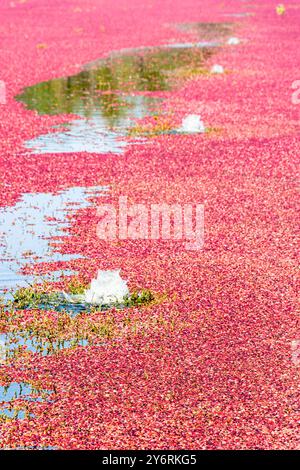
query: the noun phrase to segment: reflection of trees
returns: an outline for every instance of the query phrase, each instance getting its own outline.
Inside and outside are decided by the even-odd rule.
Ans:
[[[163,67],[160,68],[158,63],[153,60],[148,60],[144,56],[140,56],[136,66],[138,81],[137,85],[138,89],[143,90],[153,91],[164,90],[168,87],[163,73]]]
[[[51,115],[60,114],[82,114],[86,117],[90,117],[97,111],[109,120],[109,125],[113,125],[114,121],[126,112],[126,102],[118,94],[114,93],[107,95],[103,95],[96,93],[99,91],[109,91],[118,89],[118,82],[115,78],[112,70],[108,66],[104,66],[96,70],[82,71],[77,75],[41,83],[25,89],[22,95],[19,95],[18,99],[26,104],[27,108],[32,110],[36,110],[41,114],[47,114]]]
[[[168,86],[168,78],[173,72],[182,67],[190,67],[203,64],[204,60],[212,53],[209,49],[191,48],[166,48],[162,49],[156,49],[145,54],[127,55],[108,59],[91,69],[84,70],[76,75],[52,80],[28,87],[16,99],[25,103],[28,109],[36,110],[41,114],[78,114],[90,117],[97,111],[107,120],[109,126],[113,126],[121,116],[127,113],[128,104],[118,92],[147,91],[167,90]]]

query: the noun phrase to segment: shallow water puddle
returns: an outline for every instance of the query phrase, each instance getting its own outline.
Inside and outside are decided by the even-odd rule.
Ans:
[[[113,116],[109,125],[110,118],[106,117],[101,111],[97,110],[89,117],[72,121],[66,126],[62,126],[60,131],[40,136],[26,142],[25,146],[33,152],[38,154],[49,153],[66,153],[77,152],[104,153],[122,153],[127,144],[123,137],[127,134],[127,130],[134,124],[135,119],[139,119],[151,113],[151,105],[159,100],[150,97],[138,96],[133,97],[125,97],[122,106],[122,112],[117,116]],[[78,108],[76,114],[84,115],[86,110],[83,108]]]
[[[25,275],[20,272],[28,263],[66,261],[80,257],[79,255],[66,255],[54,250],[51,244],[51,238],[66,236],[65,230],[69,225],[67,218],[67,214],[78,209],[92,206],[91,198],[107,194],[109,187],[94,187],[90,188],[74,187],[56,194],[46,193],[26,194],[12,207],[0,207],[0,292],[7,290],[13,290],[22,287],[41,279],[41,276]],[[55,278],[61,274],[52,272],[50,277]]]
[[[58,114],[76,114],[82,118],[73,121],[67,126],[63,126],[56,132],[41,136],[26,142],[26,147],[30,149],[35,153],[59,153],[85,151],[96,153],[121,153],[127,144],[125,139],[130,129],[135,124],[135,120],[155,113],[156,105],[161,101],[153,96],[149,96],[149,92],[164,91],[170,89],[178,71],[187,68],[197,69],[204,66],[205,62],[211,55],[214,48],[219,46],[220,42],[209,42],[205,41],[196,43],[183,43],[173,44],[156,48],[145,48],[126,51],[112,54],[109,58],[87,64],[84,69],[76,75],[55,79],[25,88],[22,94],[18,95],[16,99],[24,103],[28,109],[37,111],[41,114],[53,115]]]
[[[10,402],[16,399],[22,399],[30,401],[41,401],[46,398],[52,392],[48,391],[40,391],[36,389],[30,384],[23,382],[12,382],[6,386],[0,386],[0,403],[6,402]]]
[[[49,395],[53,392],[44,390],[39,390],[35,389],[32,385],[24,382],[12,382],[6,386],[0,386],[0,418],[9,419],[23,419],[27,416],[33,417],[33,415],[22,409],[14,408],[14,400],[21,399],[30,402],[41,402],[48,399]]]
[[[8,362],[17,357],[20,349],[39,354],[43,356],[50,355],[65,349],[73,348],[79,346],[88,346],[88,340],[84,339],[75,338],[67,340],[59,340],[55,339],[52,341],[43,337],[38,337],[28,332],[14,332],[12,333],[6,333],[0,334],[0,365]]]

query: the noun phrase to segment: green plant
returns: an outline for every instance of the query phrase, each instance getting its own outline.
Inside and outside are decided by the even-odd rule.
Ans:
[[[174,124],[172,118],[173,117],[162,115],[155,115],[148,123],[137,124],[133,127],[129,129],[129,136],[134,137],[138,136],[153,137],[157,136],[161,134],[170,132],[174,128]]]
[[[25,308],[30,306],[34,306],[38,305],[41,301],[41,293],[36,291],[31,285],[30,287],[26,287],[18,289],[13,295],[13,301],[14,305],[18,308]]]
[[[77,295],[84,294],[84,293],[88,286],[83,282],[78,279],[74,278],[69,282],[69,283],[67,287],[68,292],[74,295]]]
[[[124,299],[124,305],[127,307],[133,307],[142,305],[146,305],[154,301],[155,298],[153,293],[149,290],[148,289],[144,289],[141,291],[134,291],[131,295],[127,295]]]
[[[60,296],[58,292],[47,292],[45,286],[41,285],[37,285],[35,286],[25,287],[17,290],[13,295],[13,306],[19,309],[29,308],[38,308],[42,304],[50,304],[61,303]]]

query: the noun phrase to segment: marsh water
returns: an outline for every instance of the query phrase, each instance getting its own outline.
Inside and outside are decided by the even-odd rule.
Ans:
[[[205,41],[196,43],[178,43],[158,48],[150,48],[136,49],[118,54],[112,54],[109,58],[88,64],[82,71],[75,75],[51,80],[26,88],[23,93],[17,96],[17,100],[23,102],[28,109],[35,110],[40,114],[54,115],[61,114],[75,114],[78,118],[48,134],[40,136],[26,142],[25,146],[34,153],[66,153],[87,151],[93,153],[122,153],[128,144],[125,138],[138,119],[158,113],[158,105],[161,100],[155,96],[155,92],[170,90],[179,70],[197,70],[204,66],[205,62],[212,53],[212,49],[221,45],[215,41],[209,42]]]
[[[127,134],[137,120],[149,115],[159,113],[160,100],[155,93],[170,90],[182,72],[200,72],[204,70],[206,61],[220,45],[225,35],[229,33],[230,23],[180,25],[186,31],[192,31],[201,38],[201,42],[174,43],[159,47],[125,50],[112,54],[108,57],[88,64],[78,73],[72,76],[57,78],[27,87],[15,98],[24,104],[27,109],[36,111],[42,115],[70,115],[70,122],[60,126],[48,133],[25,142],[25,146],[42,157],[43,153],[69,153],[82,151],[119,154],[123,152],[128,144]],[[12,207],[0,207],[0,257],[1,261],[0,274],[0,293],[7,289],[14,289],[25,286],[35,281],[36,277],[22,274],[23,268],[28,264],[44,262],[67,261],[77,256],[60,254],[58,249],[53,249],[50,239],[64,235],[68,225],[66,214],[70,211],[90,205],[89,191],[98,193],[106,188],[83,188],[74,187],[56,194],[44,193],[26,194]]]
[[[88,64],[78,73],[72,76],[57,78],[27,87],[15,98],[28,109],[36,111],[41,115],[70,115],[69,122],[24,143],[29,152],[41,155],[48,153],[92,152],[98,154],[113,153],[117,157],[130,145],[126,137],[138,120],[150,115],[159,114],[161,101],[158,93],[170,91],[180,78],[205,71],[205,63],[232,31],[232,23],[194,23],[175,26],[179,30],[194,35],[191,42],[168,44],[162,47],[131,49],[113,53],[108,57]],[[0,295],[28,285],[38,280],[58,278],[62,273],[53,271],[45,276],[26,275],[23,270],[28,265],[34,265],[45,262],[68,261],[81,255],[63,255],[52,242],[54,238],[66,236],[69,224],[67,215],[79,209],[93,205],[93,198],[107,194],[109,187],[71,187],[55,194],[49,193],[23,194],[14,206],[0,207]],[[0,365],[13,360],[19,348],[26,348],[30,352],[43,356],[74,346],[87,346],[87,340],[76,338],[65,341],[37,339],[28,332],[0,333]],[[35,391],[31,384],[12,382],[6,387],[0,387],[0,417],[22,419],[27,417],[27,411],[14,407],[14,400],[37,401],[48,400],[49,391]]]
[[[14,290],[21,287],[25,287],[43,278],[55,278],[62,273],[53,271],[47,276],[26,274],[22,272],[26,265],[47,262],[52,263],[58,261],[68,261],[79,257],[79,255],[61,254],[57,248],[52,245],[51,241],[56,237],[66,237],[66,230],[69,226],[67,215],[81,208],[85,208],[93,205],[93,198],[105,195],[109,191],[109,187],[93,187],[89,188],[73,187],[55,194],[45,193],[24,194],[18,202],[13,206],[0,207],[0,257],[1,261],[0,268],[0,294],[4,295],[4,290]],[[69,274],[66,270],[63,274]]]
[[[51,393],[50,391],[38,390],[34,388],[31,384],[24,382],[12,382],[6,386],[0,386],[0,418],[8,418],[23,419],[28,415],[32,417],[34,416],[31,413],[29,414],[26,409],[18,406],[14,407],[14,401],[18,399],[27,402],[40,402],[48,399],[48,397]]]

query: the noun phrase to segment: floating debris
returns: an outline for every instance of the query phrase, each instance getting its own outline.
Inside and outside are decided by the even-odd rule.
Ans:
[[[240,39],[236,37],[232,37],[228,39],[227,44],[230,45],[236,45],[240,44]]]
[[[212,74],[222,74],[224,73],[224,69],[222,65],[221,65],[216,64],[212,66],[211,70],[210,70]]]
[[[138,119],[155,114],[157,106],[161,101],[159,97],[149,96],[149,92],[153,92],[170,90],[177,79],[181,76],[180,72],[200,71],[215,49],[222,44],[218,41],[202,41],[194,43],[180,43],[164,45],[160,47],[127,50],[112,54],[106,59],[87,64],[83,70],[75,75],[43,82],[26,88],[15,98],[25,104],[28,109],[35,110],[40,114],[54,115],[59,114],[69,114],[78,115],[77,119],[73,116],[71,122],[57,128],[55,132],[43,135],[25,142],[25,146],[33,152],[38,154],[55,153],[88,152],[105,154],[109,153],[122,154],[129,143],[125,140]]]
[[[95,310],[104,311],[114,308],[121,309],[139,305],[147,304],[154,300],[155,296],[150,290],[144,289],[140,291],[135,291],[130,295],[126,282],[121,278],[118,270],[116,271],[99,271],[96,279],[92,280],[91,285],[85,289],[83,293],[75,293],[63,291],[57,291],[49,292],[49,284],[46,285],[46,290],[43,290],[43,285],[38,285],[26,288],[22,288],[13,293],[13,301],[9,300],[5,306],[20,310],[52,310],[74,314],[82,312],[90,312]]]
[[[192,114],[187,116],[182,120],[182,124],[179,130],[180,132],[191,133],[204,133],[205,131],[205,127],[203,121],[202,121],[200,116]]]
[[[124,297],[129,295],[129,290],[127,284],[127,282],[122,279],[120,275],[120,270],[110,271],[103,271],[99,270],[98,273],[97,278],[92,280],[90,288],[86,291],[84,297],[84,301],[89,304],[100,305],[108,305],[116,303],[120,303],[123,301]]]
[[[280,16],[285,14],[286,10],[285,6],[282,4],[280,4],[276,6],[276,11],[277,15],[279,15]]]

